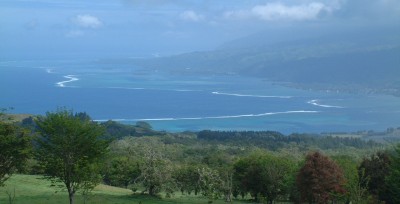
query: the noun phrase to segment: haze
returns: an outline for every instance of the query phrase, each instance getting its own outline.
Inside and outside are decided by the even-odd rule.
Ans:
[[[96,58],[113,57],[157,57],[195,51],[213,50],[227,42],[256,33],[266,32],[270,41],[294,40],[306,37],[316,37],[332,32],[337,33],[360,30],[360,34],[364,31],[385,29],[390,28],[398,29],[400,24],[400,0],[293,0],[269,1],[265,0],[227,1],[161,0],[101,0],[91,1],[69,0],[1,0],[0,5],[0,59],[4,60],[17,59],[58,59],[80,57]]]

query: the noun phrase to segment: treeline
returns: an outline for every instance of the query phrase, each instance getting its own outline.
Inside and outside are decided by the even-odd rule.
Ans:
[[[173,134],[153,131],[148,123],[141,123],[131,126],[110,121],[103,123],[93,122],[86,113],[73,113],[67,110],[59,110],[32,119],[31,123],[23,122],[11,122],[0,114],[0,184],[4,184],[5,180],[15,172],[41,175],[56,182],[62,182],[69,194],[70,203],[73,203],[75,193],[87,194],[99,183],[131,189],[133,193],[143,193],[158,197],[162,192],[167,196],[178,194],[191,194],[207,197],[211,203],[217,198],[230,202],[235,199],[263,203],[273,203],[277,201],[299,203],[400,203],[400,145],[395,148],[385,147],[376,143],[353,138],[323,137],[295,134],[286,136],[278,132],[266,131],[260,132],[248,131],[238,132],[216,131],[186,132]],[[4,164],[10,164],[6,169]]]
[[[276,201],[299,203],[305,202],[314,203],[326,203],[330,202],[341,203],[399,203],[398,197],[400,190],[398,181],[400,158],[400,146],[395,151],[381,151],[365,155],[363,159],[359,160],[344,152],[336,155],[328,156],[320,151],[310,151],[304,154],[294,151],[268,151],[262,148],[250,147],[244,149],[235,146],[218,144],[208,144],[200,142],[189,145],[184,145],[177,143],[165,142],[164,137],[126,137],[126,138],[112,142],[110,156],[103,171],[106,184],[128,188],[141,192],[146,192],[153,195],[163,191],[170,197],[177,191],[183,194],[191,194],[207,196],[211,201],[215,199],[222,199],[229,201],[240,199],[272,203]]]
[[[309,134],[305,133],[301,134],[295,133],[287,135],[274,131],[217,131],[205,130],[197,132],[190,132],[173,134],[162,131],[157,131],[153,130],[151,125],[145,122],[140,121],[133,125],[120,123],[115,121],[110,120],[108,121],[99,123],[105,130],[104,137],[111,139],[120,139],[127,136],[137,137],[148,136],[166,136],[164,141],[185,144],[193,143],[193,137],[188,137],[195,135],[200,140],[206,143],[215,144],[222,143],[237,146],[254,146],[274,151],[294,145],[306,149],[315,148],[327,150],[328,149],[333,149],[354,148],[361,149],[380,148],[384,146],[382,143],[371,140],[366,140],[361,137],[341,136],[329,136],[328,133],[320,134]],[[37,127],[34,121],[34,117],[30,116],[17,124],[34,132],[37,131]],[[370,133],[366,136],[374,136],[383,138],[391,132],[387,133]],[[78,117],[82,119],[87,118],[91,118],[85,113],[79,113]],[[167,137],[172,135],[174,137]],[[391,127],[388,131],[392,129]],[[175,136],[180,135],[180,137]]]
[[[198,139],[205,140],[212,142],[226,142],[232,144],[239,145],[241,144],[245,146],[252,145],[263,148],[266,148],[270,150],[275,150],[283,148],[288,145],[291,144],[306,146],[312,146],[317,147],[323,149],[336,149],[344,147],[365,148],[374,148],[382,146],[382,145],[371,140],[365,141],[360,138],[350,137],[343,137],[323,136],[315,134],[296,134],[284,135],[278,132],[272,131],[215,131],[205,130],[198,133]]]
[[[151,135],[155,136],[158,135],[165,135],[165,132],[157,131],[153,130],[150,124],[142,121],[137,122],[135,125],[128,125],[116,122],[117,121],[108,120],[99,124],[105,128],[105,132],[103,136],[110,139],[119,139],[128,136],[138,137],[142,136]],[[38,128],[35,122],[35,116],[28,116],[15,124],[24,128],[29,129],[33,132],[37,132]],[[84,112],[77,113],[77,117],[83,120],[87,119],[91,120],[90,116]]]

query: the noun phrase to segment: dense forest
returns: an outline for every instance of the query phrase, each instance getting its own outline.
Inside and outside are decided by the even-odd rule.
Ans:
[[[62,183],[61,188],[67,189],[70,203],[74,203],[74,194],[79,193],[88,193],[99,183],[125,188],[132,190],[132,196],[143,194],[164,198],[179,195],[194,195],[208,199],[209,203],[219,200],[230,202],[237,201],[264,203],[289,202],[300,203],[400,203],[400,145],[395,144],[399,136],[392,135],[400,129],[390,128],[385,133],[375,134],[375,140],[370,140],[372,132],[347,133],[300,134],[296,133],[288,135],[272,131],[210,131],[172,133],[153,130],[150,124],[143,122],[131,125],[110,121],[100,123],[92,121],[86,113],[74,113],[68,110],[59,110],[42,116],[30,116],[20,119],[2,113],[0,124],[0,184],[4,185],[6,181],[13,173],[41,175],[49,180]],[[391,141],[377,140],[377,136],[384,138],[391,134]]]

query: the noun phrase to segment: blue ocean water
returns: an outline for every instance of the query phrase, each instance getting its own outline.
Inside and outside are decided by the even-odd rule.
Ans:
[[[53,111],[60,107],[65,107],[78,111],[85,111],[96,120],[103,121],[111,119],[127,123],[135,123],[139,121],[147,121],[157,130],[177,131],[211,129],[216,130],[274,130],[286,133],[300,132],[347,131],[370,130],[383,130],[389,127],[398,127],[400,123],[400,98],[386,95],[373,95],[351,94],[336,92],[326,92],[294,89],[275,84],[261,79],[235,76],[193,76],[173,75],[161,70],[144,70],[125,61],[115,61],[109,62],[93,60],[44,60],[40,61],[0,61],[0,107],[13,107],[15,113],[43,114],[47,111]]]

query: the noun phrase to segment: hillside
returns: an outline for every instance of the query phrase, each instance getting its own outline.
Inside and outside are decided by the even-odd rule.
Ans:
[[[196,52],[161,58],[132,60],[134,63],[148,69],[166,71],[174,74],[189,75],[206,75],[225,74],[260,77],[277,82],[288,82],[293,86],[300,88],[327,89],[336,89],[351,92],[381,92],[394,95],[400,95],[400,81],[398,77],[400,73],[400,40],[397,29],[378,31],[360,34],[354,33],[338,35],[332,34],[321,37],[313,37],[293,40],[287,39],[281,39],[274,43],[268,40],[268,34],[247,37],[225,44],[216,50],[203,52]]]

